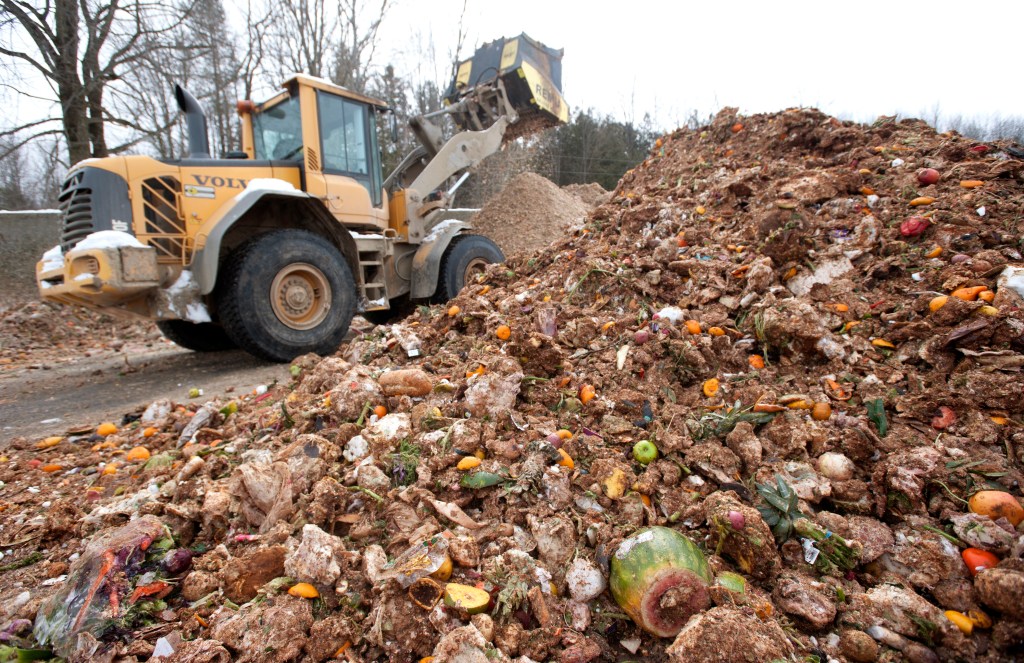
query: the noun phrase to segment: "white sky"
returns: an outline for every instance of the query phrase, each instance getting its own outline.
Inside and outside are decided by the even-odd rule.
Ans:
[[[659,129],[670,130],[683,124],[695,110],[701,119],[725,106],[738,106],[743,113],[772,112],[795,106],[813,106],[833,115],[864,121],[893,113],[933,120],[936,110],[944,120],[956,116],[984,120],[999,116],[1024,116],[1024,48],[1019,34],[1024,26],[1024,0],[914,0],[701,0],[656,1],[652,0],[465,0],[465,45],[460,57],[469,57],[477,45],[504,36],[511,37],[524,32],[547,45],[563,49],[563,93],[573,112],[586,108],[639,123],[648,112]],[[400,74],[415,73],[447,87],[464,0],[395,0],[382,26],[376,64],[394,63]],[[56,112],[54,105],[15,94],[0,80],[0,100],[7,110],[7,122]],[[433,43],[434,55],[423,46]],[[244,0],[224,0],[230,6]]]
[[[931,120],[936,108],[943,117],[1024,116],[1024,3],[1019,0],[930,1],[742,0],[662,1],[466,0],[465,26],[468,38],[461,57],[466,58],[478,44],[523,32],[551,47],[563,48],[563,94],[573,110],[589,108],[638,123],[648,112],[664,130],[681,125],[694,109],[704,116],[725,106],[738,106],[743,113],[770,112],[793,106],[815,106],[828,113],[862,121],[893,113]],[[439,80],[448,83],[450,50],[455,46],[463,0],[398,0],[382,27],[382,46],[376,59],[382,64],[408,50],[409,35],[423,35],[437,46]]]

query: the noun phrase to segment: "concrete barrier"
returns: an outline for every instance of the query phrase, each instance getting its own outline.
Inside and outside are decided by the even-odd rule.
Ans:
[[[59,243],[60,229],[60,214],[56,209],[18,212],[0,211],[0,308],[39,298],[35,282],[35,265],[45,251]]]

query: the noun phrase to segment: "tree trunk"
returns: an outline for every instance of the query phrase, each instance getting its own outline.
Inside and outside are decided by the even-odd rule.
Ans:
[[[68,143],[69,163],[74,164],[91,156],[88,126],[88,119],[85,114],[84,91],[78,71],[79,29],[80,17],[78,3],[74,0],[57,0],[55,4],[55,17],[56,43],[60,45],[54,65],[54,74],[57,81],[58,97],[62,110],[63,130]]]

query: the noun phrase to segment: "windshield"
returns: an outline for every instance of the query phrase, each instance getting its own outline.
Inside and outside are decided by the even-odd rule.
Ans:
[[[276,105],[253,115],[255,158],[279,160],[302,159],[302,129],[299,102],[297,97],[291,97]]]

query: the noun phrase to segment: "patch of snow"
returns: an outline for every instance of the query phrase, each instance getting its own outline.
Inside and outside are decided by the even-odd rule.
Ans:
[[[251,191],[288,191],[286,192],[296,191],[295,187],[290,183],[280,179],[274,178],[258,178],[250,180],[245,189],[246,192]]]
[[[356,232],[351,233],[353,239],[383,240],[384,236],[380,234],[363,234]]]
[[[193,302],[186,305],[185,319],[193,323],[206,323],[212,320],[206,307],[202,302]]]
[[[75,246],[75,250],[84,249],[100,249],[128,247],[146,248],[143,244],[132,235],[126,232],[111,230],[106,230],[93,233],[89,235]]]
[[[0,210],[0,216],[8,215],[27,216],[49,216],[62,214],[59,209],[41,209],[37,210]]]
[[[94,275],[90,273],[83,273],[76,276],[74,280],[77,282],[81,282],[92,281],[94,277]]]
[[[367,302],[367,308],[384,307],[387,303],[387,298],[385,297],[379,299],[371,300]]]
[[[62,268],[64,264],[63,254],[60,245],[56,245],[44,253],[41,259],[42,264],[42,271],[49,271]]]
[[[448,219],[440,222],[432,228],[427,236],[423,240],[424,243],[434,241],[450,228],[457,224],[461,225],[463,222],[453,219]]]
[[[187,289],[195,283],[191,270],[183,270],[176,281],[167,290],[169,294],[177,294]]]

